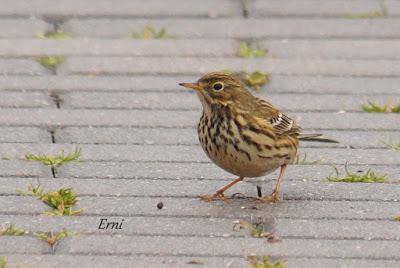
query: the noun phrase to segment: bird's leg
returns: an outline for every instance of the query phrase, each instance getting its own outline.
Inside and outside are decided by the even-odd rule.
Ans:
[[[205,201],[209,201],[218,200],[216,199],[224,200],[225,198],[223,193],[228,189],[237,183],[243,180],[244,179],[243,177],[239,177],[233,181],[217,190],[214,194],[210,195],[204,195],[200,196],[200,199]]]
[[[276,185],[273,192],[270,195],[262,197],[257,198],[258,201],[268,203],[274,203],[279,202],[280,198],[279,196],[280,186],[280,182],[285,170],[287,166],[286,164],[285,164],[281,166],[280,173],[278,177]]]

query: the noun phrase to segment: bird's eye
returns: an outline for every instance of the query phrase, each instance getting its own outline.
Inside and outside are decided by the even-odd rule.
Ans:
[[[216,91],[220,91],[224,89],[224,84],[221,82],[217,82],[213,84],[212,88]]]

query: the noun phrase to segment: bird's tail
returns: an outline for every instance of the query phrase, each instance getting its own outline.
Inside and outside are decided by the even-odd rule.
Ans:
[[[299,136],[299,140],[304,141],[309,141],[322,142],[335,143],[339,143],[339,141],[326,137],[323,136],[323,134],[315,133],[310,134],[302,133]]]

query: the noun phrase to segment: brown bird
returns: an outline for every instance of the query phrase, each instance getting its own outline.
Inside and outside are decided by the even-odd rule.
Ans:
[[[278,202],[279,198],[280,181],[288,164],[292,164],[296,157],[299,140],[305,140],[337,142],[323,137],[319,134],[301,134],[301,128],[296,122],[281,112],[271,104],[252,95],[239,80],[232,76],[221,72],[212,72],[203,76],[195,83],[180,83],[179,85],[195,90],[203,106],[203,112],[198,125],[198,133],[200,144],[210,159],[216,164],[228,172],[238,176],[234,181],[217,190],[214,194],[201,196],[203,200],[209,201],[217,199],[224,199],[224,192],[233,185],[241,181],[246,177],[257,177],[265,175],[280,167],[280,173],[275,187],[271,195],[259,198],[261,202]]]

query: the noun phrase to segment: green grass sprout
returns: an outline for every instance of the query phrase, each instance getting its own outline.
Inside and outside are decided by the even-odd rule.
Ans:
[[[372,102],[368,102],[368,104],[365,104],[361,105],[361,109],[366,112],[371,113],[400,113],[400,104],[396,105],[386,104],[382,106],[378,104]]]
[[[84,212],[83,208],[77,210],[73,210],[73,206],[78,202],[77,196],[71,188],[62,188],[57,191],[49,192],[44,192],[44,191],[40,184],[34,187],[31,183],[28,187],[28,192],[24,192],[17,190],[18,193],[25,195],[29,195],[35,197],[43,202],[51,208],[53,209],[44,213],[44,215],[53,216],[71,216],[80,214]]]
[[[269,81],[269,75],[261,72],[256,71],[249,74],[248,73],[244,74],[243,79],[246,85],[256,90],[259,90],[260,87],[268,83]]]
[[[266,238],[268,242],[280,242],[280,239],[275,236],[272,232],[269,232],[265,231],[264,225],[262,222],[256,223],[252,223],[244,220],[240,220],[234,224],[233,229],[233,230],[237,230],[244,229],[248,230],[249,234],[251,237],[260,238]]]
[[[263,237],[264,231],[264,225],[261,223],[253,223],[243,220],[238,220],[240,221],[236,222],[233,228],[234,230],[243,229],[243,228],[248,230],[251,237]]]
[[[237,56],[247,58],[258,58],[263,57],[267,54],[268,50],[266,49],[255,48],[251,48],[246,42],[242,42],[240,45],[239,50],[237,54]]]
[[[53,167],[58,167],[64,164],[69,162],[78,161],[81,155],[81,150],[79,146],[76,146],[75,150],[74,152],[67,155],[64,154],[64,151],[61,152],[61,154],[53,156],[43,155],[36,155],[29,153],[25,154],[25,159],[29,161],[37,161],[42,163],[45,165]]]
[[[379,175],[375,173],[372,169],[368,169],[368,171],[362,174],[359,174],[353,173],[348,170],[347,164],[346,162],[345,168],[345,172],[346,174],[342,177],[341,177],[337,168],[338,167],[334,167],[335,173],[334,177],[333,175],[327,177],[327,180],[331,182],[338,182],[359,183],[386,183],[388,182],[387,175]]]
[[[389,148],[395,150],[400,150],[400,143],[395,143],[391,141],[387,142],[383,142],[385,141],[382,142]]]
[[[53,231],[47,232],[37,232],[33,235],[40,240],[44,241],[50,245],[53,250],[54,250],[55,246],[64,238],[74,235],[77,233],[69,231],[65,229],[62,230],[62,231],[55,233],[51,232]]]
[[[19,189],[17,189],[17,193],[23,195],[29,195],[35,197],[39,199],[44,195],[44,191],[39,182],[38,186],[33,186],[31,183],[28,187],[28,191],[26,192],[24,192]]]
[[[255,72],[250,72],[252,73],[244,72],[240,72],[231,74],[235,76],[239,79],[247,86],[257,91],[258,90],[263,86],[269,82],[269,74],[264,73],[257,71]]]
[[[254,90],[259,90],[261,86],[263,86],[269,82],[270,80],[270,75],[267,73],[263,73],[259,71],[252,72],[240,71],[233,71],[229,69],[223,69],[221,70],[216,70],[216,71],[225,73],[234,77],[239,80],[244,84]]]
[[[47,56],[35,57],[35,60],[41,64],[41,65],[50,70],[54,71],[57,67],[59,65],[65,62],[65,57],[61,55],[56,55],[54,56]]]
[[[21,228],[16,228],[14,224],[10,224],[6,227],[4,227],[0,226],[0,236],[20,236],[25,235],[29,233],[30,232],[26,230]]]
[[[54,40],[70,39],[72,36],[72,34],[70,33],[58,30],[56,31],[52,31],[44,33],[38,33],[36,36],[41,39],[56,39]]]
[[[363,13],[347,14],[343,16],[344,18],[349,19],[362,19],[375,18],[379,18],[385,16],[379,11],[371,11],[373,12]]]
[[[137,39],[142,39],[146,40],[155,39],[168,39],[175,38],[172,36],[167,34],[166,30],[167,29],[163,27],[160,31],[156,31],[152,26],[147,25],[143,28],[142,32],[133,32],[131,36],[132,38]]]
[[[6,258],[4,256],[0,256],[0,268],[7,268],[8,266]]]
[[[246,260],[247,259],[250,262],[251,266],[251,268],[284,268],[285,266],[285,262],[281,260],[279,260],[275,262],[271,261],[271,258],[268,256],[247,256]]]
[[[248,0],[241,0],[242,14],[244,18],[248,18],[249,15]]]
[[[296,155],[295,161],[292,163],[295,165],[313,165],[318,164],[321,162],[317,160],[308,160],[307,158],[307,154],[305,153],[303,158],[301,159],[299,155]]]

